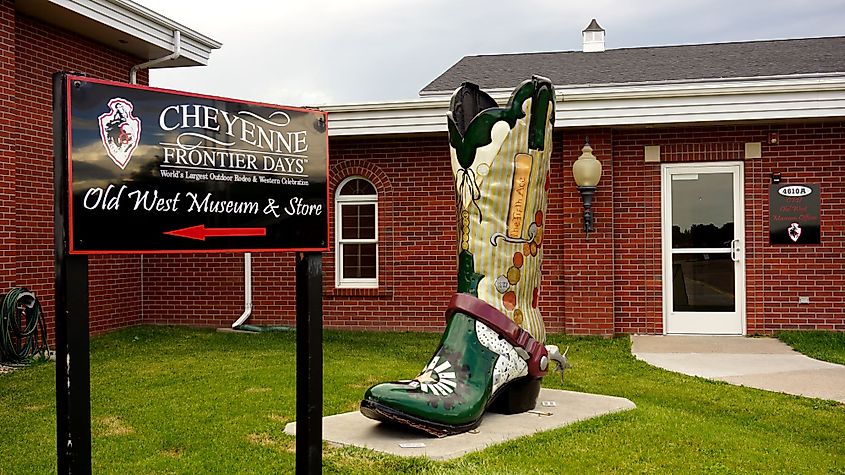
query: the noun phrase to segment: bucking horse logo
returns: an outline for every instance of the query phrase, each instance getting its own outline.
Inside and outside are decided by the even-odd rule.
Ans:
[[[122,98],[113,98],[108,103],[109,111],[99,116],[98,120],[102,142],[109,156],[121,169],[125,169],[134,151],[139,144],[141,131],[141,120],[131,114],[134,107],[130,101]]]
[[[797,242],[802,233],[802,229],[798,223],[791,223],[787,231],[789,237],[793,242]]]

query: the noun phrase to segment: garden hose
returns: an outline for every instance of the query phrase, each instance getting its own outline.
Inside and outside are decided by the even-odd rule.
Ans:
[[[47,354],[49,350],[47,339],[47,332],[40,303],[33,293],[24,288],[12,288],[5,296],[0,307],[0,362],[20,363],[38,354]]]

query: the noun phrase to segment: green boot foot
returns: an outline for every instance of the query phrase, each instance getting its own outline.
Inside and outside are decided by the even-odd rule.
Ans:
[[[409,426],[439,437],[463,432],[476,428],[487,410],[510,414],[524,412],[534,408],[540,387],[540,380],[546,372],[549,360],[546,348],[495,308],[477,298],[464,294],[455,294],[446,315],[448,323],[439,347],[429,362],[415,379],[379,384],[368,389],[361,403],[361,413],[372,419]]]

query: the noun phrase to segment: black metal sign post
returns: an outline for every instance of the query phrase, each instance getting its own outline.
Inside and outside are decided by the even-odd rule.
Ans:
[[[322,263],[322,254],[318,253],[297,254],[296,267],[296,329],[297,333],[296,364],[297,369],[296,386],[296,474],[312,474],[321,473],[322,425]]]
[[[91,472],[91,420],[88,309],[88,255],[286,251],[297,252],[296,289],[297,315],[297,473],[321,472],[322,419],[322,251],[328,250],[328,154],[327,113],[314,110],[276,106],[97,80],[59,72],[53,77],[54,157],[57,449],[58,473],[86,474]]]
[[[53,77],[54,166],[55,292],[56,396],[57,424],[57,472],[63,474],[91,474],[90,384],[88,301],[88,257],[84,255],[71,255],[67,253],[69,224],[67,212],[68,188],[68,161],[65,74],[57,73]]]

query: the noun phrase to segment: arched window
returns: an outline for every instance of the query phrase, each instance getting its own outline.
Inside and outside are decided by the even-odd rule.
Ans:
[[[335,198],[336,218],[335,228],[336,232],[336,288],[378,288],[378,223],[377,216],[378,198],[376,189],[370,181],[358,176],[353,176],[343,180],[338,187]]]

